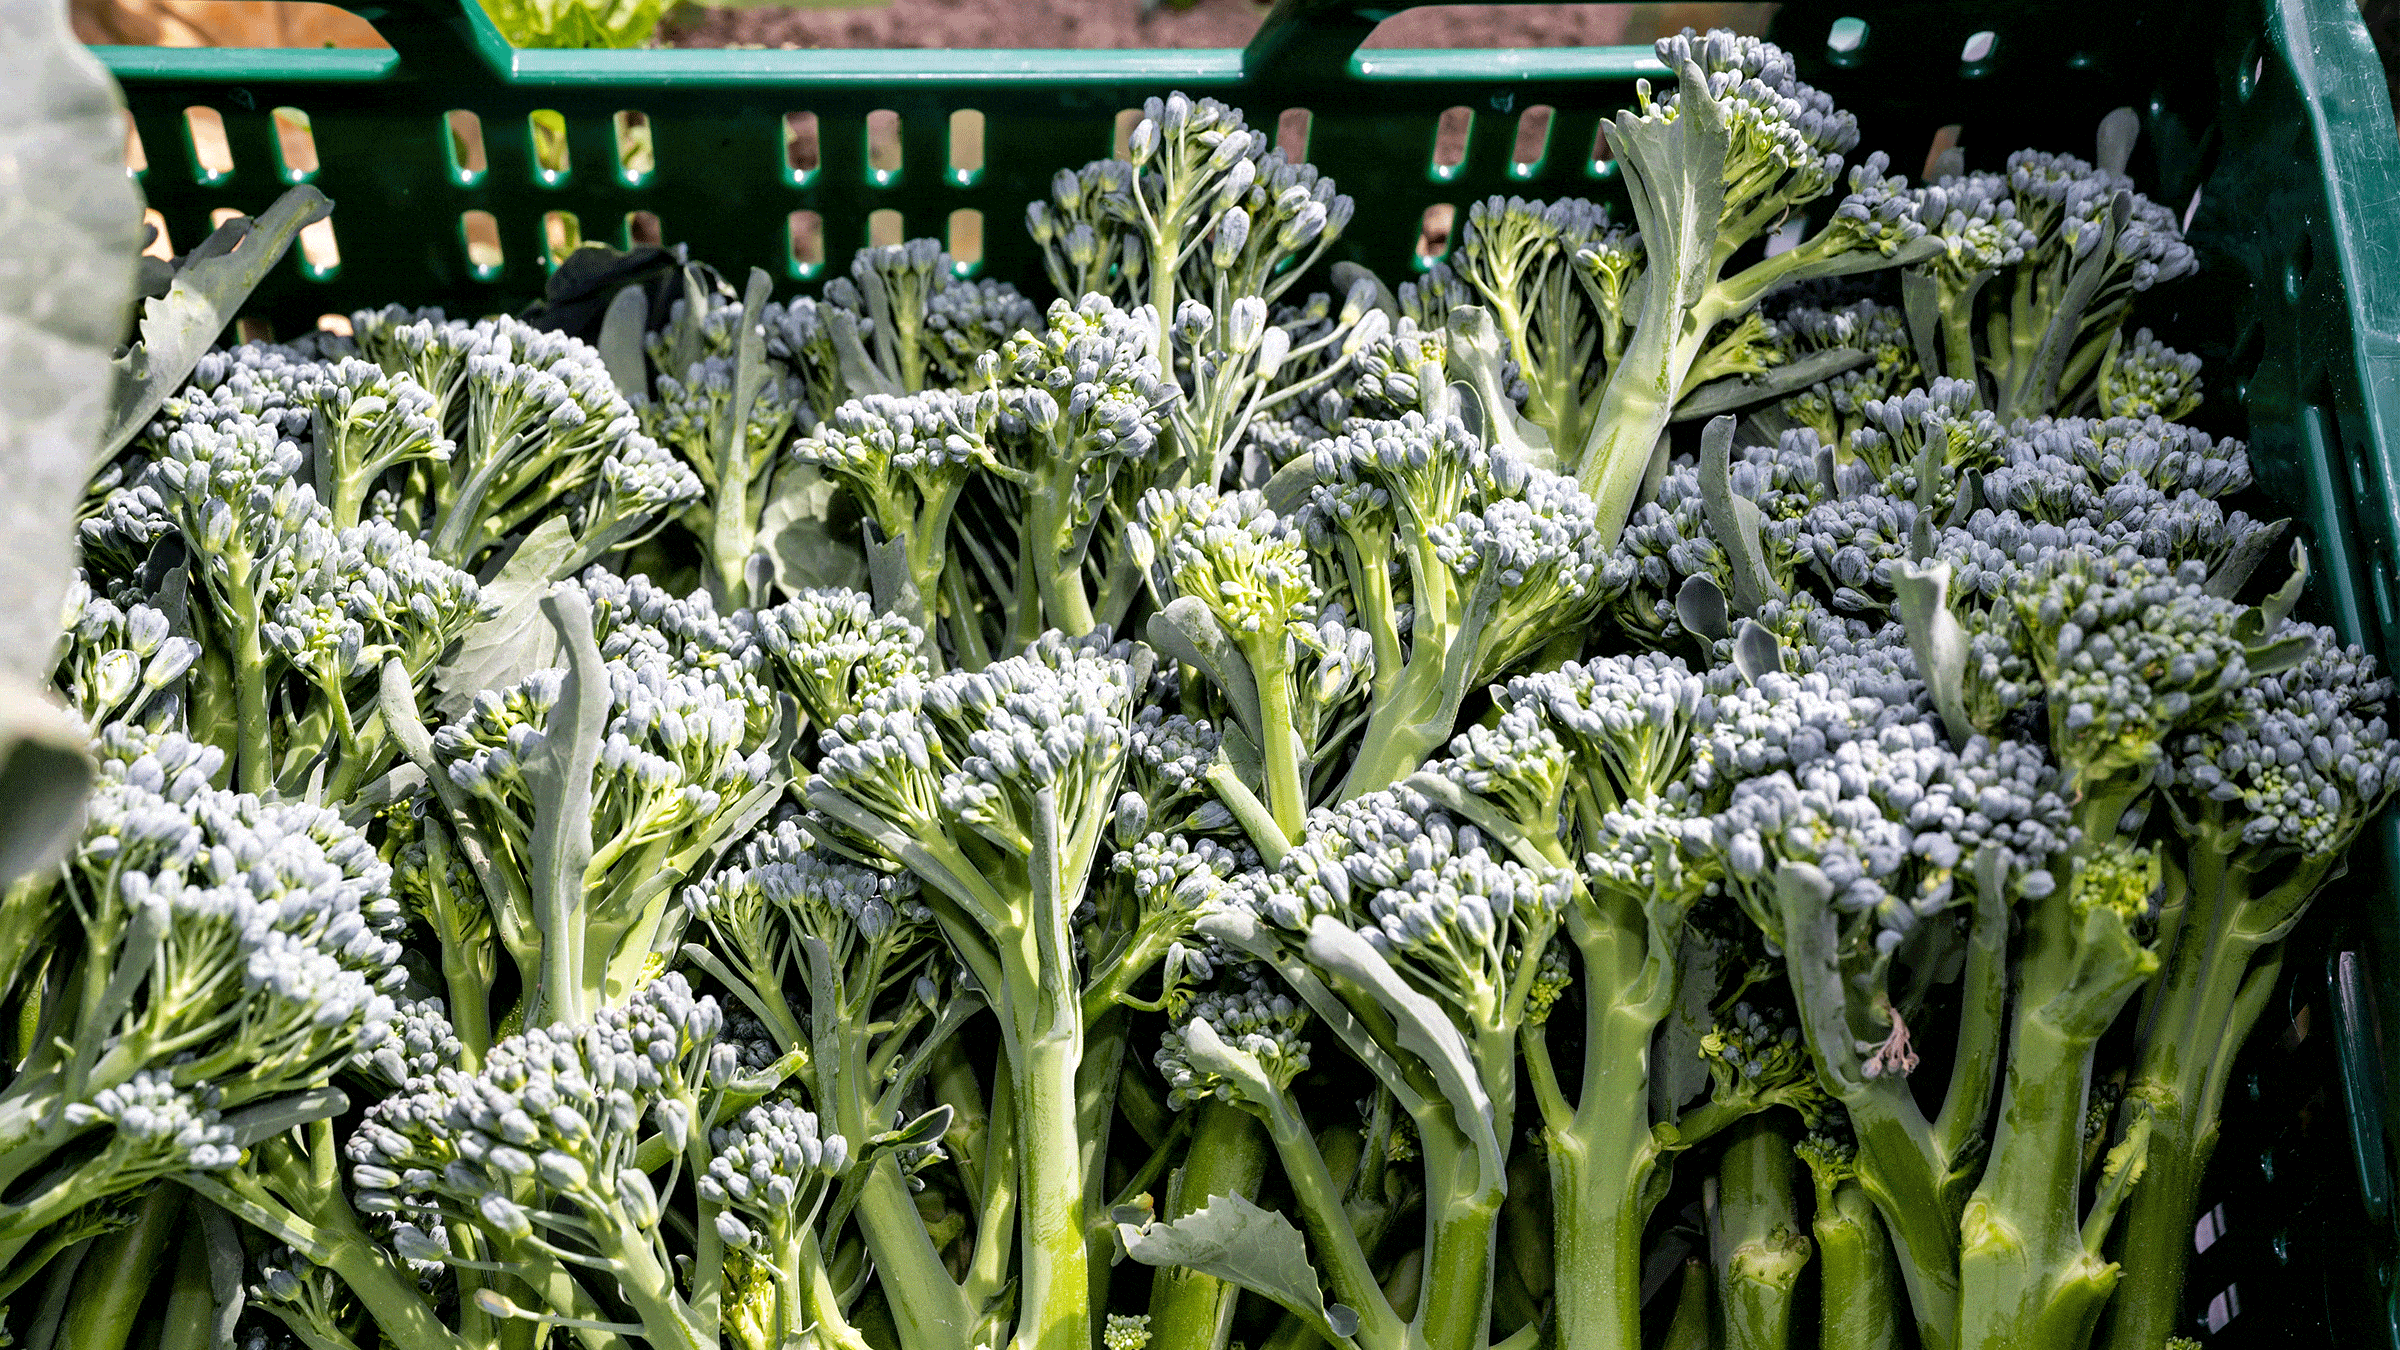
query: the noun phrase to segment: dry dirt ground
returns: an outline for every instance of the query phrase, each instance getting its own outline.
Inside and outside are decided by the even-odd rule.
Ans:
[[[1199,0],[1186,9],[1144,9],[1141,0],[890,0],[882,7],[830,9],[763,7],[688,11],[670,23],[663,40],[685,46],[757,45],[811,47],[979,47],[1164,48],[1237,46],[1247,41],[1268,9],[1252,0]],[[1647,41],[1660,33],[1717,22],[1754,32],[1774,6],[1680,4],[1521,4],[1431,7],[1405,11],[1378,28],[1368,45],[1402,47],[1496,47],[1598,45]]]
[[[1144,7],[1145,0],[889,0],[872,6],[770,5],[712,8],[687,3],[670,16],[657,40],[674,46],[1150,48],[1224,47],[1244,44],[1267,11],[1253,0],[1197,0],[1186,8]],[[1645,41],[1688,25],[1760,31],[1773,4],[1585,4],[1445,6],[1409,10],[1389,21],[1370,39],[1370,46],[1491,47],[1595,45]],[[333,5],[269,0],[73,0],[74,27],[86,42],[176,46],[382,46],[367,22]]]

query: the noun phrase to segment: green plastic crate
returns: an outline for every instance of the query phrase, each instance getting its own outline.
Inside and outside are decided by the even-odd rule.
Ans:
[[[549,213],[572,213],[584,238],[623,243],[636,212],[734,276],[753,264],[797,282],[822,270],[792,245],[793,212],[815,212],[825,255],[842,264],[881,211],[885,228],[948,237],[959,212],[981,213],[982,270],[1039,290],[1040,270],[1020,219],[1055,170],[1107,153],[1115,115],[1173,87],[1227,99],[1293,139],[1364,206],[1337,251],[1395,278],[1424,263],[1425,210],[1497,194],[1619,196],[1594,134],[1641,77],[1665,75],[1646,47],[1481,51],[1356,50],[1366,33],[1408,1],[1281,0],[1248,49],[1181,51],[511,51],[472,0],[350,0],[393,51],[99,49],[124,87],[148,161],[142,185],[179,245],[198,239],[216,210],[260,211],[287,182],[312,181],[335,199],[336,267],[293,258],[258,290],[251,312],[287,335],[356,308],[400,300],[470,314],[519,309],[542,290]],[[2400,494],[2400,145],[2373,49],[2349,0],[1795,0],[1780,7],[1771,33],[1906,171],[1953,136],[1979,167],[2024,144],[2086,151],[2101,113],[2130,103],[2145,119],[2133,172],[2158,199],[2190,212],[2204,278],[2170,287],[2147,318],[2208,358],[2212,417],[2250,440],[2262,491],[2312,543],[2321,616],[2400,665]],[[2283,1002],[2237,1070],[2192,1274],[2190,1332],[2213,1346],[2400,1346],[2389,1084],[2400,1080],[2400,990],[2400,830],[2387,822],[2295,942]],[[279,107],[307,113],[318,169],[287,167],[271,115]],[[220,173],[201,166],[186,118],[193,108],[221,117],[233,164]],[[619,162],[616,117],[643,114],[655,165],[638,178]],[[539,111],[564,119],[567,170],[542,171],[530,119]],[[475,113],[484,157],[479,174],[462,165],[446,115]],[[502,260],[471,261],[463,213],[489,213]],[[953,162],[953,116],[982,114],[981,161]],[[1463,160],[1436,163],[1437,128],[1467,121]],[[814,163],[795,163],[790,129],[796,114],[814,115]],[[1520,138],[1527,115],[1547,118],[1547,136]]]

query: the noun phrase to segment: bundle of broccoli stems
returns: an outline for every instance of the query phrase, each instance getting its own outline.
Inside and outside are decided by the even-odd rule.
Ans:
[[[1327,255],[1353,204],[1216,101],[1151,100],[1123,158],[1064,172],[1027,217],[1060,297],[1045,313],[1004,283],[965,280],[929,240],[866,250],[816,297],[776,300],[692,263],[622,292],[584,339],[516,320],[365,311],[351,333],[188,356],[136,409],[90,488],[56,688],[91,728],[103,782],[74,855],[0,904],[8,1064],[0,1106],[0,1291],[17,1345],[824,1350],[1524,1350],[1783,1346],[2163,1350],[2185,1326],[2179,1286],[2232,1057],[2269,1001],[2287,935],[2385,799],[2393,753],[2369,659],[2294,615],[2308,555],[2248,505],[2244,447],[2195,429],[2200,363],[2127,326],[2137,296],[2194,268],[2173,216],[2130,186],[2131,113],[2103,123],[2095,162],[2045,152],[1911,186],[1772,45],[1716,33],[1661,42],[1670,77],[1609,127],[1631,217],[1580,201],[1478,203],[1451,258],[1396,289]],[[170,305],[143,329],[155,369],[174,346]]]

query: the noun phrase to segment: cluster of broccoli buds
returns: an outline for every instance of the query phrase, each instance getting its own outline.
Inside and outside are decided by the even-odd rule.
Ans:
[[[71,854],[0,893],[0,1294],[125,1332],[147,1280],[240,1319],[245,1343],[478,1350],[550,1343],[756,1350],[1504,1350],[1786,1345],[1812,1309],[1827,1346],[2153,1350],[2166,1340],[2232,1055],[2274,997],[2285,942],[2399,782],[2386,678],[2301,607],[2309,557],[2263,509],[2243,444],[2199,427],[2202,364],[2131,323],[2143,295],[2194,268],[2174,218],[2126,177],[2132,123],[2112,115],[2090,160],[2027,150],[1984,172],[1951,155],[1912,183],[1771,42],[1684,33],[1607,130],[1626,204],[1495,196],[1468,206],[1455,248],[1395,288],[1341,255],[1353,201],[1214,98],[1148,99],[1115,157],[1058,173],[1026,223],[1058,298],[1044,305],[921,240],[865,248],[811,296],[649,255],[598,303],[467,322],[398,307],[352,315],[349,333],[206,354],[92,477],[51,683],[91,735],[100,783]]]

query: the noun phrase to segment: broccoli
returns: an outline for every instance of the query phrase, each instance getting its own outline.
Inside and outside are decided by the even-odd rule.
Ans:
[[[1658,46],[1671,78],[1607,124],[1627,206],[1497,196],[1469,205],[1453,251],[1396,287],[1337,255],[1354,203],[1226,104],[1171,93],[1124,120],[1124,153],[1057,174],[1026,225],[1058,298],[1045,309],[923,239],[867,247],[807,295],[652,252],[575,260],[617,294],[474,322],[397,306],[353,314],[350,335],[206,348],[155,306],[78,502],[83,563],[21,672],[40,685],[39,804],[0,855],[0,1334],[117,1344],[146,1309],[195,1329],[252,1307],[245,1344],[508,1350],[544,1345],[941,1350],[1578,1350],[1787,1345],[1809,1315],[1828,1346],[2152,1350],[2170,1338],[2230,1064],[2276,989],[2289,936],[2391,795],[2390,686],[2361,651],[2299,616],[2310,557],[2261,506],[2246,446],[2198,426],[2204,366],[2145,327],[2148,293],[2195,265],[2174,221],[2125,177],[2131,113],[2111,114],[2092,160],[2029,150],[1982,174],[1951,154],[1912,186],[1771,43],[1687,32]]]

